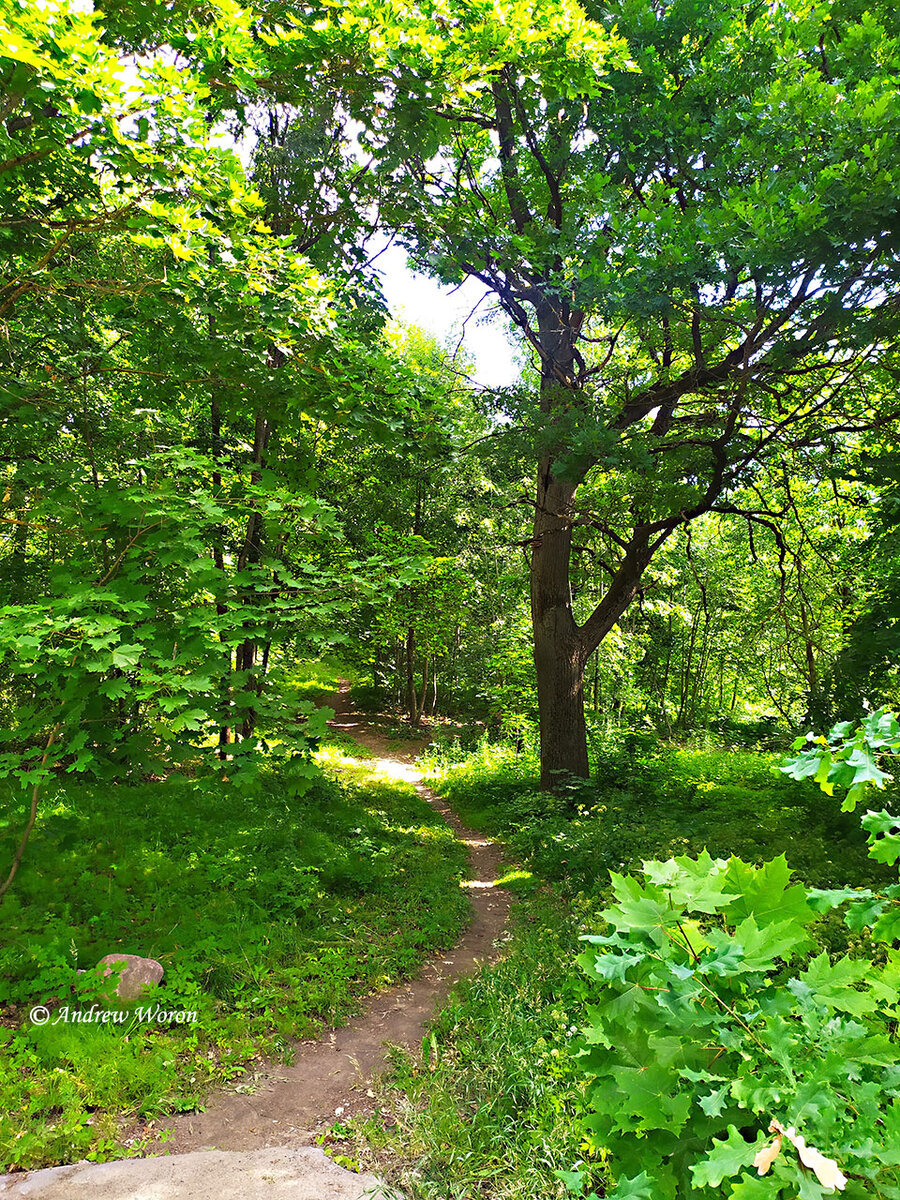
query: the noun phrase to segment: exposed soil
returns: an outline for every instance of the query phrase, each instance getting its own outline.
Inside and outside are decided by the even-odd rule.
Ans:
[[[318,1132],[340,1118],[370,1109],[372,1096],[370,1081],[387,1066],[386,1042],[412,1049],[420,1048],[427,1024],[456,981],[500,955],[496,944],[508,917],[510,894],[493,885],[500,872],[501,852],[496,845],[465,827],[437,795],[423,785],[412,763],[413,755],[389,748],[388,739],[352,708],[349,685],[343,680],[340,693],[328,700],[336,712],[332,725],[375,754],[380,771],[412,782],[423,797],[442,815],[469,849],[469,879],[462,884],[470,890],[474,917],[454,947],[431,958],[416,978],[368,997],[360,1014],[344,1026],[326,1031],[320,1040],[297,1042],[292,1066],[266,1062],[258,1069],[255,1092],[218,1091],[212,1095],[204,1112],[164,1118],[157,1125],[173,1130],[171,1137],[148,1148],[148,1153],[184,1154],[200,1149],[244,1151],[273,1147],[294,1148],[312,1144]]]

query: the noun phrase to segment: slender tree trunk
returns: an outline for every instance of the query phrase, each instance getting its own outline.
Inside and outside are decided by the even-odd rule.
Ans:
[[[238,560],[237,569],[239,574],[249,566],[257,564],[261,560],[264,528],[262,513],[253,509],[248,518],[245,540]],[[261,481],[269,441],[272,431],[272,426],[263,413],[258,411],[255,419],[253,468],[251,472],[251,483],[255,485]],[[254,673],[256,661],[257,644],[253,638],[248,638],[238,646],[236,657],[236,672],[247,672],[242,686],[247,691],[254,691],[258,683]],[[245,738],[252,735],[256,722],[256,710],[252,706],[247,708],[241,726],[241,736]],[[273,350],[269,354],[273,366],[280,366],[283,360],[281,353]],[[249,593],[241,598],[244,603],[253,593]]]
[[[412,725],[417,725],[417,699],[414,674],[415,654],[415,635],[413,627],[408,626],[405,649],[406,685],[408,716]]]
[[[418,704],[416,715],[416,725],[420,724],[422,716],[424,713],[427,688],[428,683],[429,661],[428,655],[426,654],[423,661],[421,698]]]
[[[398,636],[394,649],[394,686],[393,693],[398,712],[403,704],[404,687],[405,657],[404,640]]]
[[[694,653],[696,645],[697,629],[700,612],[699,603],[696,612],[692,614],[691,628],[686,655],[683,651],[682,668],[680,675],[680,695],[678,712],[675,721],[676,728],[685,729],[688,725],[688,701],[690,690]]]
[[[800,607],[805,656],[807,680],[809,691],[809,701],[808,705],[811,719],[817,727],[824,723],[824,706],[822,698],[816,659],[815,645],[812,640],[811,629],[806,606],[801,598]]]
[[[220,686],[220,699],[222,715],[218,738],[219,758],[223,761],[227,756],[227,747],[231,741],[230,723],[232,652],[220,630],[219,639],[223,647],[223,673]],[[213,389],[210,402],[211,444],[212,457],[215,465],[212,474],[212,483],[217,497],[221,495],[222,483],[221,472],[218,468],[222,453],[221,414],[217,392]],[[227,583],[224,560],[225,528],[220,524],[213,530],[213,560],[221,582],[221,591],[216,603],[216,615],[221,618],[226,614],[225,591]],[[208,320],[209,339],[214,342],[216,334],[215,314],[210,313]]]
[[[667,646],[666,659],[660,693],[661,699],[661,713],[667,728],[671,733],[671,725],[668,714],[668,696],[667,692],[670,673],[673,647],[673,618],[669,612],[667,628]]]
[[[710,641],[709,637],[710,623],[709,613],[705,609],[705,620],[699,658],[695,671],[691,692],[690,708],[691,726],[696,725],[698,702],[702,700],[709,660],[709,651]]]

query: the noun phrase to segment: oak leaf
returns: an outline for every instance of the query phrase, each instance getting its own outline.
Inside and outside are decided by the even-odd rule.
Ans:
[[[772,1142],[759,1151],[753,1160],[752,1165],[757,1169],[758,1175],[763,1176],[768,1172],[777,1156],[780,1152],[782,1144],[782,1138],[779,1133]]]
[[[804,1166],[813,1171],[822,1186],[840,1191],[845,1190],[848,1180],[838,1166],[835,1160],[828,1158],[815,1148],[807,1145],[804,1138],[796,1133],[794,1127],[783,1127],[779,1121],[773,1119],[769,1127],[770,1131],[786,1137],[796,1149],[801,1162]]]

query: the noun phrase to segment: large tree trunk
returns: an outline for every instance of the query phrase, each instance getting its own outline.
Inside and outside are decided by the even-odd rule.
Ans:
[[[589,455],[581,459],[572,454],[572,417],[583,405],[576,381],[576,342],[584,315],[560,299],[536,305],[542,366],[541,385],[541,409],[549,426],[544,432],[548,448],[538,467],[530,572],[531,609],[540,727],[542,788],[561,792],[570,777],[589,778],[589,767],[584,710],[584,668],[589,657],[615,625],[637,593],[642,575],[653,555],[672,530],[637,525],[612,576],[601,603],[580,627],[575,621],[570,584],[570,564],[577,489],[592,466]],[[565,479],[553,475],[554,459],[566,458]],[[554,446],[553,427],[558,427],[559,438]]]
[[[585,657],[580,639],[568,638],[543,623],[534,627],[534,648],[540,721],[541,787],[546,790],[560,790],[571,777],[589,778],[589,768],[584,714],[583,687]]]
[[[583,697],[583,677],[587,654],[573,615],[569,579],[569,568],[575,485],[553,478],[549,461],[540,465],[531,566],[531,601],[534,653],[540,723],[541,764],[541,787],[556,791],[571,776],[588,778],[589,772]]]

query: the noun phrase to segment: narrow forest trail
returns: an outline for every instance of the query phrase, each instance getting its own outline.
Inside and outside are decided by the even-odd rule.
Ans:
[[[500,872],[501,852],[497,845],[468,829],[434,792],[424,786],[413,764],[413,754],[390,749],[386,738],[352,710],[349,682],[341,681],[341,691],[327,702],[336,711],[331,725],[377,756],[374,765],[381,773],[410,782],[450,825],[469,852],[469,879],[463,882],[472,895],[473,917],[455,946],[429,959],[418,976],[369,997],[361,1013],[341,1028],[327,1030],[319,1040],[298,1042],[292,1065],[264,1064],[254,1094],[224,1091],[213,1094],[205,1111],[164,1119],[173,1134],[164,1147],[175,1155],[203,1148],[230,1150],[309,1146],[319,1130],[341,1116],[366,1110],[370,1079],[386,1067],[385,1043],[418,1048],[437,1006],[458,980],[498,955],[495,943],[505,926],[510,904],[510,894],[493,885]]]
[[[209,1099],[205,1111],[162,1118],[154,1124],[171,1132],[148,1147],[150,1157],[103,1164],[88,1163],[0,1177],[0,1199],[5,1200],[262,1200],[356,1200],[378,1193],[378,1181],[370,1176],[357,1176],[336,1166],[315,1145],[318,1135],[338,1119],[372,1109],[371,1080],[387,1066],[387,1045],[419,1049],[428,1023],[455,983],[500,955],[496,944],[509,916],[510,894],[495,885],[502,859],[500,847],[468,829],[434,792],[424,786],[413,764],[414,753],[398,751],[352,707],[349,683],[341,680],[341,691],[328,701],[336,713],[331,725],[377,756],[373,766],[381,773],[410,782],[450,825],[468,850],[469,878],[461,884],[470,890],[473,917],[454,947],[429,959],[416,977],[366,998],[359,1015],[340,1028],[326,1030],[320,1039],[297,1042],[291,1066],[265,1061],[254,1070],[254,1091],[217,1090]]]

